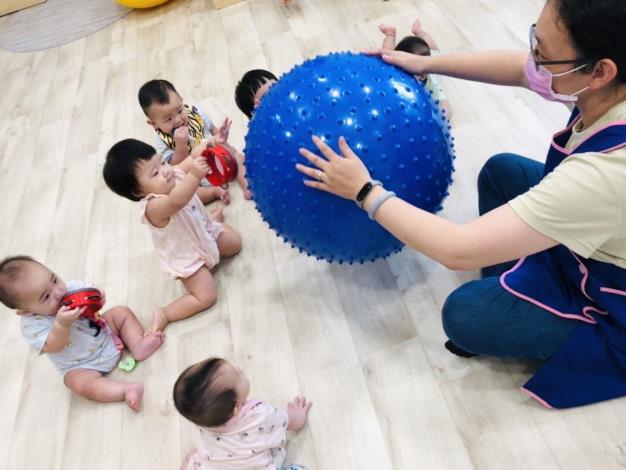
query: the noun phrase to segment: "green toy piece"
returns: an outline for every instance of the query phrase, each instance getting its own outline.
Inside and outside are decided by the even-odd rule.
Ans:
[[[131,372],[136,366],[139,363],[130,354],[126,354],[120,362],[119,361],[118,367],[123,370],[127,372]]]

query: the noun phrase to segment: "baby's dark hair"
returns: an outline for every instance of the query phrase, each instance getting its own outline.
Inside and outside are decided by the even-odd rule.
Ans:
[[[16,290],[16,286],[20,281],[26,271],[26,266],[30,263],[41,264],[31,257],[23,255],[19,255],[6,258],[0,262],[0,302],[9,308],[13,309],[17,309],[19,300]]]
[[[156,153],[156,149],[145,143],[135,139],[126,139],[118,142],[108,151],[105,164],[103,168],[103,175],[106,185],[115,193],[132,201],[139,201],[142,197],[138,186],[138,182],[135,174],[137,165],[142,160],[150,160]]]
[[[202,427],[216,427],[224,424],[233,416],[237,400],[236,391],[232,388],[224,388],[219,386],[215,379],[219,373],[219,369],[227,362],[222,358],[211,358],[186,368],[176,380],[173,390],[173,397],[175,406],[179,413],[192,422]]]
[[[276,76],[267,70],[259,69],[255,69],[246,72],[236,86],[235,91],[235,100],[238,107],[250,120],[251,118],[255,107],[254,96],[261,86],[270,80],[278,80]]]
[[[418,55],[427,56],[431,56],[431,50],[429,46],[425,40],[419,37],[415,36],[408,36],[404,38],[396,45],[395,50],[402,51]]]
[[[155,102],[161,105],[169,104],[169,98],[168,93],[171,92],[178,94],[178,93],[173,84],[166,80],[160,79],[155,79],[145,83],[139,90],[138,95],[139,103],[144,113],[149,117],[147,112],[150,106]]]

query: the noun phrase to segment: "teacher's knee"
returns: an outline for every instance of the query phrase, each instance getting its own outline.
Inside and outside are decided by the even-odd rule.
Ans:
[[[480,170],[478,177],[478,187],[482,188],[493,186],[494,176],[502,173],[508,170],[511,166],[512,162],[517,156],[509,153],[499,153],[490,157]],[[495,181],[499,180],[496,176]]]
[[[476,310],[480,308],[476,304],[480,295],[473,288],[474,280],[461,286],[452,292],[447,298],[442,308],[442,322],[444,331],[447,337],[461,348],[467,339],[473,336],[472,332],[474,325],[473,317],[475,317]]]

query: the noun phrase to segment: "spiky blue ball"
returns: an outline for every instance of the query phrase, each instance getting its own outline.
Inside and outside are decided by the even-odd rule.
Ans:
[[[298,153],[300,146],[315,150],[310,137],[318,134],[337,151],[337,140],[342,134],[365,163],[374,179],[382,181],[386,189],[393,191],[401,198],[430,212],[438,212],[447,193],[453,169],[453,150],[448,123],[429,93],[414,77],[374,57],[350,53],[333,53],[308,60],[283,75],[264,97],[249,124],[245,147],[247,176],[256,206],[263,218],[286,242],[317,258],[341,262],[362,262],[385,257],[403,248],[401,243],[350,201],[303,186],[303,176],[295,168],[295,162],[306,162]]]

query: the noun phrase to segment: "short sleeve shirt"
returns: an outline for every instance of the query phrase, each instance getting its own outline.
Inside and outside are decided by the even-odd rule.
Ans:
[[[534,229],[564,245],[579,255],[626,268],[626,147],[606,153],[587,152],[575,154],[575,148],[586,139],[611,122],[626,121],[626,101],[615,106],[590,127],[582,130],[574,128],[566,148],[574,151],[538,184],[509,203],[518,216]]]
[[[115,347],[108,329],[91,327],[88,319],[77,319],[72,323],[70,333],[70,341],[64,349],[57,353],[46,353],[56,368],[63,374],[73,369],[80,368],[93,369],[102,372],[108,372],[112,369],[111,364],[115,365],[116,360],[121,354]],[[55,316],[31,314],[21,317],[21,332],[26,341],[41,354],[47,338],[55,322]],[[71,281],[67,283],[68,291],[86,287],[86,283]]]

